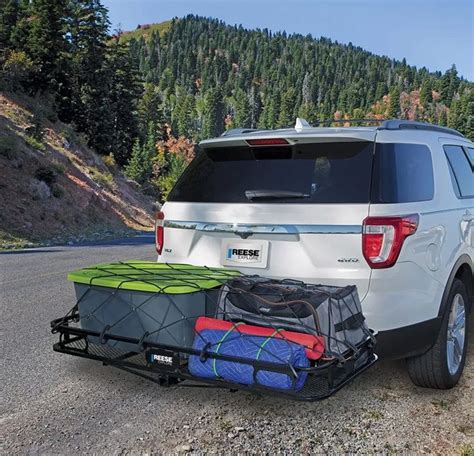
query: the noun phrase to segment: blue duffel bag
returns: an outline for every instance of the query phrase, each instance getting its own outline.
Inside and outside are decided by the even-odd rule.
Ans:
[[[309,367],[309,361],[302,346],[283,339],[272,337],[262,337],[243,334],[232,330],[227,331],[219,330],[204,330],[195,336],[193,348],[202,351],[205,347],[205,352],[237,357],[245,359],[262,361],[299,368]],[[254,378],[254,366],[248,364],[192,355],[189,359],[188,369],[192,376],[213,379],[222,379],[230,382],[249,385],[256,383],[273,389],[298,391],[304,386],[308,373],[295,371],[297,375],[281,373],[265,370],[258,370]]]

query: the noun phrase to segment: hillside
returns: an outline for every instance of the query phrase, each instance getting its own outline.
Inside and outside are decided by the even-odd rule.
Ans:
[[[138,25],[136,30],[122,32],[120,36],[120,40],[125,43],[133,39],[138,39],[143,38],[147,40],[151,39],[153,34],[158,33],[162,39],[169,30],[171,26],[172,22],[171,20],[158,23],[146,24],[142,24]]]
[[[24,96],[0,94],[0,248],[45,243],[74,242],[89,238],[123,235],[134,230],[149,230],[152,225],[152,201],[139,193],[132,183],[128,183],[109,157],[101,158],[84,145],[84,140],[73,132],[71,127],[54,120],[55,114],[36,100]]]
[[[352,44],[344,45],[329,39],[265,30],[251,30],[238,26],[230,26],[219,20],[194,16],[188,16],[162,24],[168,31],[164,34],[150,34],[147,29],[139,28],[126,37],[136,64],[140,69],[144,80],[153,85],[160,94],[164,119],[169,122],[175,135],[182,135],[196,140],[218,135],[231,126],[270,128],[292,125],[298,115],[315,124],[319,119],[377,117],[422,120],[455,128],[474,139],[474,84],[459,77],[454,66],[445,72],[431,72],[385,56],[378,56]],[[162,25],[156,24],[148,27],[159,29]]]

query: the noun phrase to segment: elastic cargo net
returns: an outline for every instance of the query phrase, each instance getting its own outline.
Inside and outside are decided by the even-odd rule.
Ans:
[[[342,357],[366,339],[370,334],[363,315],[356,287],[352,286],[340,287],[307,284],[290,280],[277,280],[252,276],[232,278],[222,287],[217,312],[218,317],[230,321],[241,321],[251,324],[289,330],[324,337],[327,356]]]
[[[53,332],[60,332],[61,340],[55,347],[57,351],[104,360],[111,365],[164,373],[179,380],[196,379],[239,387],[278,391],[300,396],[317,398],[329,395],[357,372],[361,371],[376,361],[372,351],[374,339],[365,322],[355,286],[339,287],[311,285],[300,282],[242,275],[236,270],[135,261],[99,265],[73,272],[67,277],[75,284],[77,303],[66,316],[52,322]],[[108,351],[122,355],[107,358]],[[141,359],[139,368],[134,364],[137,359]]]

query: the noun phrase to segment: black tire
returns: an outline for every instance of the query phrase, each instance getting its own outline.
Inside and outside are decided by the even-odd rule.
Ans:
[[[448,389],[454,387],[458,382],[462,374],[465,364],[468,342],[468,326],[469,300],[467,290],[465,285],[460,279],[455,279],[448,295],[446,310],[436,342],[428,351],[421,355],[413,357],[407,359],[408,372],[411,379],[415,385],[428,388],[439,389]],[[463,297],[466,318],[464,346],[461,361],[457,370],[454,374],[451,374],[448,367],[447,345],[448,341],[448,326],[449,316],[454,302],[454,298],[459,294]]]

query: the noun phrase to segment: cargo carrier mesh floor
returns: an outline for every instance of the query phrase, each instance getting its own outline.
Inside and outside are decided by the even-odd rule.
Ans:
[[[68,314],[51,322],[52,332],[59,335],[59,340],[54,346],[54,351],[96,360],[146,378],[164,386],[213,386],[282,396],[298,400],[318,400],[328,397],[372,365],[377,360],[374,350],[375,338],[365,324],[355,287],[334,287],[307,284],[291,280],[274,280],[258,276],[245,276],[234,270],[133,261],[96,266],[71,273],[68,278],[75,283],[77,300]]]

